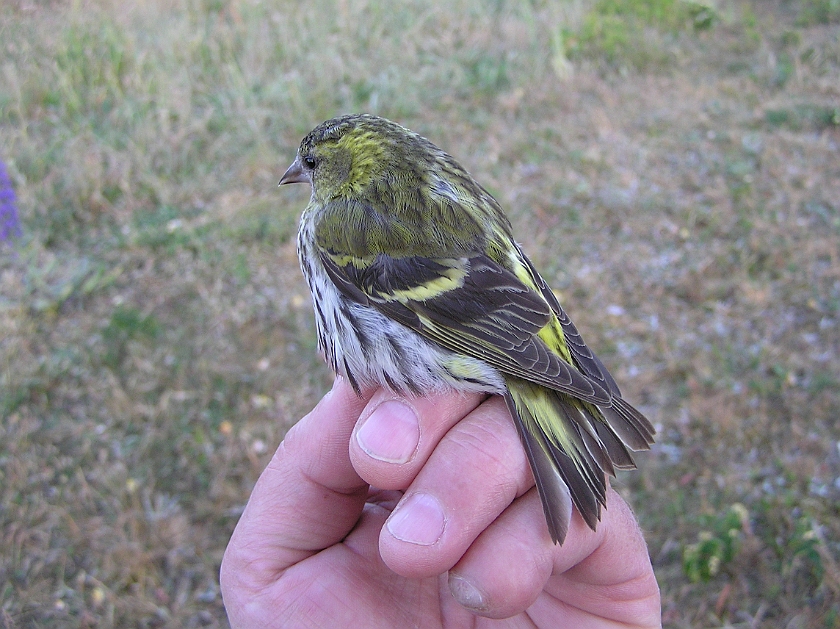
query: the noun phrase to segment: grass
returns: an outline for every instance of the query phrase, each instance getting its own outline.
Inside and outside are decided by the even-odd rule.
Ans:
[[[182,0],[125,6],[108,0],[6,4],[0,7],[0,154],[14,188],[21,225],[0,246],[0,627],[226,627],[216,580],[221,555],[250,489],[285,431],[327,388],[331,378],[316,356],[311,306],[296,263],[293,235],[307,192],[274,187],[306,130],[334,114],[363,110],[391,117],[428,136],[460,159],[509,211],[519,238],[628,395],[659,426],[658,446],[617,482],[643,524],[662,591],[665,627],[840,627],[840,258],[840,43],[835,0],[685,2],[680,1],[452,2],[444,9],[418,2],[389,5],[361,0],[277,6],[255,1]]]

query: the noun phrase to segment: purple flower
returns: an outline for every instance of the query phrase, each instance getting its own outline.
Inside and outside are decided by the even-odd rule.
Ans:
[[[22,234],[16,205],[16,196],[10,180],[4,163],[0,160],[0,242],[9,240]]]

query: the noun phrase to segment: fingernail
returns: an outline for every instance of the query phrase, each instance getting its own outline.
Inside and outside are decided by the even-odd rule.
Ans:
[[[453,596],[459,604],[470,609],[481,611],[486,610],[487,606],[484,595],[481,592],[472,582],[459,575],[450,572],[448,581],[450,590]]]
[[[405,463],[412,458],[418,447],[420,435],[419,421],[413,409],[404,403],[394,400],[389,400],[379,405],[365,421],[356,433],[356,440],[360,447],[369,455],[378,460],[393,463]]]
[[[390,533],[399,540],[419,545],[428,546],[437,542],[442,536],[445,526],[445,518],[442,507],[434,496],[424,493],[414,493],[404,500],[391,515],[386,524]]]

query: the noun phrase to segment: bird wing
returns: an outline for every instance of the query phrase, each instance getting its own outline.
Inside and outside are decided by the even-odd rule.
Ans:
[[[562,328],[565,341],[573,358],[574,365],[584,374],[597,382],[616,396],[621,396],[618,386],[609,372],[598,357],[590,349],[583,340],[575,325],[561,306],[554,293],[536,270],[531,262],[520,249],[519,257],[524,263],[533,282],[551,308]]]
[[[541,336],[547,328],[553,333],[554,345],[564,343],[562,321],[555,324],[556,311],[541,292],[529,286],[515,274],[484,254],[458,258],[430,258],[421,256],[393,257],[381,253],[365,260],[321,250],[320,257],[326,271],[340,292],[353,301],[372,306],[384,314],[449,350],[485,361],[502,372],[573,396],[596,405],[610,405],[613,398],[607,378],[585,363],[596,378],[585,375],[560,355],[562,348],[554,349]],[[579,340],[574,350],[579,353],[587,347]]]

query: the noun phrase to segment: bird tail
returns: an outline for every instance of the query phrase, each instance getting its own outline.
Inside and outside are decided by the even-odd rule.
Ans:
[[[562,544],[568,530],[573,502],[589,528],[595,529],[606,501],[606,473],[615,476],[615,469],[634,469],[635,465],[628,448],[634,450],[647,449],[652,442],[653,428],[645,417],[620,398],[614,397],[612,407],[600,408],[580,401],[570,396],[520,379],[510,378],[505,399],[528,457],[542,503],[551,537],[555,543]]]

